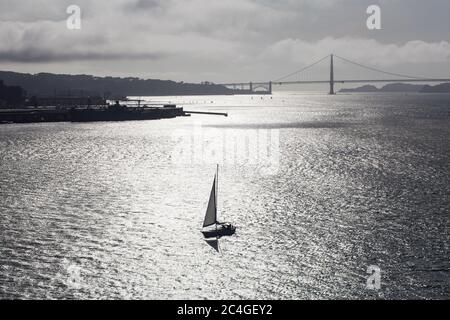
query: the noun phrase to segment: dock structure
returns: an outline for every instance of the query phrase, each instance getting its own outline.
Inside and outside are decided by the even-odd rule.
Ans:
[[[228,113],[212,112],[193,111],[188,111],[184,110],[185,114],[195,114],[206,115],[210,115],[223,116],[228,117]]]
[[[41,108],[39,109],[34,108],[32,109],[12,109],[0,110],[0,124],[9,123],[28,123],[51,122],[65,122],[70,121],[69,114],[68,110],[62,109]]]
[[[193,114],[215,115],[228,117],[228,113],[193,111],[186,111],[181,107],[171,104],[158,107],[154,106],[150,107],[129,107],[118,103],[107,107],[83,107],[61,108],[38,108],[8,109],[0,110],[0,124],[21,123],[61,122],[87,122],[110,121],[129,121],[150,120],[169,119],[178,117],[189,116]]]

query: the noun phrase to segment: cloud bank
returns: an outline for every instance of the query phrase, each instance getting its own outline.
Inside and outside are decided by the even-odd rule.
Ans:
[[[404,71],[416,67],[415,74],[427,72],[447,73],[450,57],[450,45],[447,32],[450,24],[442,15],[450,10],[450,3],[437,0],[428,1],[426,11],[422,2],[415,0],[392,0],[376,1],[382,6],[383,30],[374,32],[365,29],[365,8],[374,1],[356,0],[179,0],[99,0],[95,1],[81,0],[26,0],[22,1],[4,0],[0,3],[0,69],[34,72],[45,71],[72,73],[92,73],[100,75],[135,75],[148,78],[172,78],[176,80],[195,81],[210,80],[218,82],[222,81],[271,79],[312,62],[316,59],[331,53],[378,67],[388,68],[392,71]],[[68,30],[66,26],[66,8],[74,3],[82,8],[82,30]],[[417,23],[428,18],[428,23]]]

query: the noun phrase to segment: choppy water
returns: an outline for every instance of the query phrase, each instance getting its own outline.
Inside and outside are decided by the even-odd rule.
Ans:
[[[339,298],[450,298],[449,224],[450,204],[450,95],[341,95],[334,97],[322,95],[278,95],[272,97],[195,97],[171,98],[193,110],[228,111],[231,117],[196,116],[171,120],[117,123],[0,125],[0,298],[50,298],[54,299],[91,298],[177,299],[182,298],[318,299]],[[248,159],[223,162],[220,175],[219,206],[221,217],[238,225],[237,236],[221,240],[221,255],[202,241],[200,230],[215,169],[214,162],[176,156],[181,136],[198,137],[199,129],[202,148],[207,149],[225,139],[235,147],[241,140],[250,141],[253,133],[269,135],[274,162],[268,172]],[[381,268],[381,290],[373,291],[366,289],[367,269],[372,264]],[[204,132],[219,135],[216,140]]]

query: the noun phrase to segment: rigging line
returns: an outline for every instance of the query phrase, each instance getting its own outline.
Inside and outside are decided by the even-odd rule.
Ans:
[[[363,65],[359,63],[355,62],[352,61],[342,57],[336,55],[334,56],[344,61],[355,65],[369,70],[386,74],[394,76],[398,76],[413,79],[428,79],[424,77],[418,77],[395,73],[385,71],[375,68]]]
[[[304,68],[290,74],[280,78],[272,82],[278,82],[285,79],[290,77],[294,75],[302,72],[318,64],[326,59],[330,57],[330,55],[327,56],[312,64]]]

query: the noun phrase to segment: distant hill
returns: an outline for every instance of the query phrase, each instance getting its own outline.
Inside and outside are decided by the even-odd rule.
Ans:
[[[338,92],[347,93],[356,92],[360,93],[369,92],[378,92],[379,90],[378,88],[372,85],[366,85],[361,87],[348,89],[342,89]]]
[[[450,83],[445,83],[434,86],[430,86],[428,85],[424,86],[421,92],[426,93],[450,93]]]
[[[97,77],[89,75],[74,75],[43,73],[35,74],[28,74],[4,71],[0,71],[0,80],[3,80],[5,84],[9,85],[20,86],[26,91],[28,96],[52,96],[56,95],[103,96],[110,99],[127,96],[157,96],[180,95],[227,95],[243,92],[229,89],[225,87],[208,83],[202,84],[195,84],[161,80],[145,80],[137,78]]]
[[[424,85],[407,84],[401,83],[393,83],[385,86],[381,88],[382,93],[383,92],[419,92],[423,89]]]
[[[372,85],[366,85],[358,88],[348,89],[343,89],[339,91],[345,93],[358,92],[360,93],[369,92],[420,92],[424,89],[425,85],[418,85],[398,83],[392,83],[394,84],[389,84],[379,89],[376,87]]]

